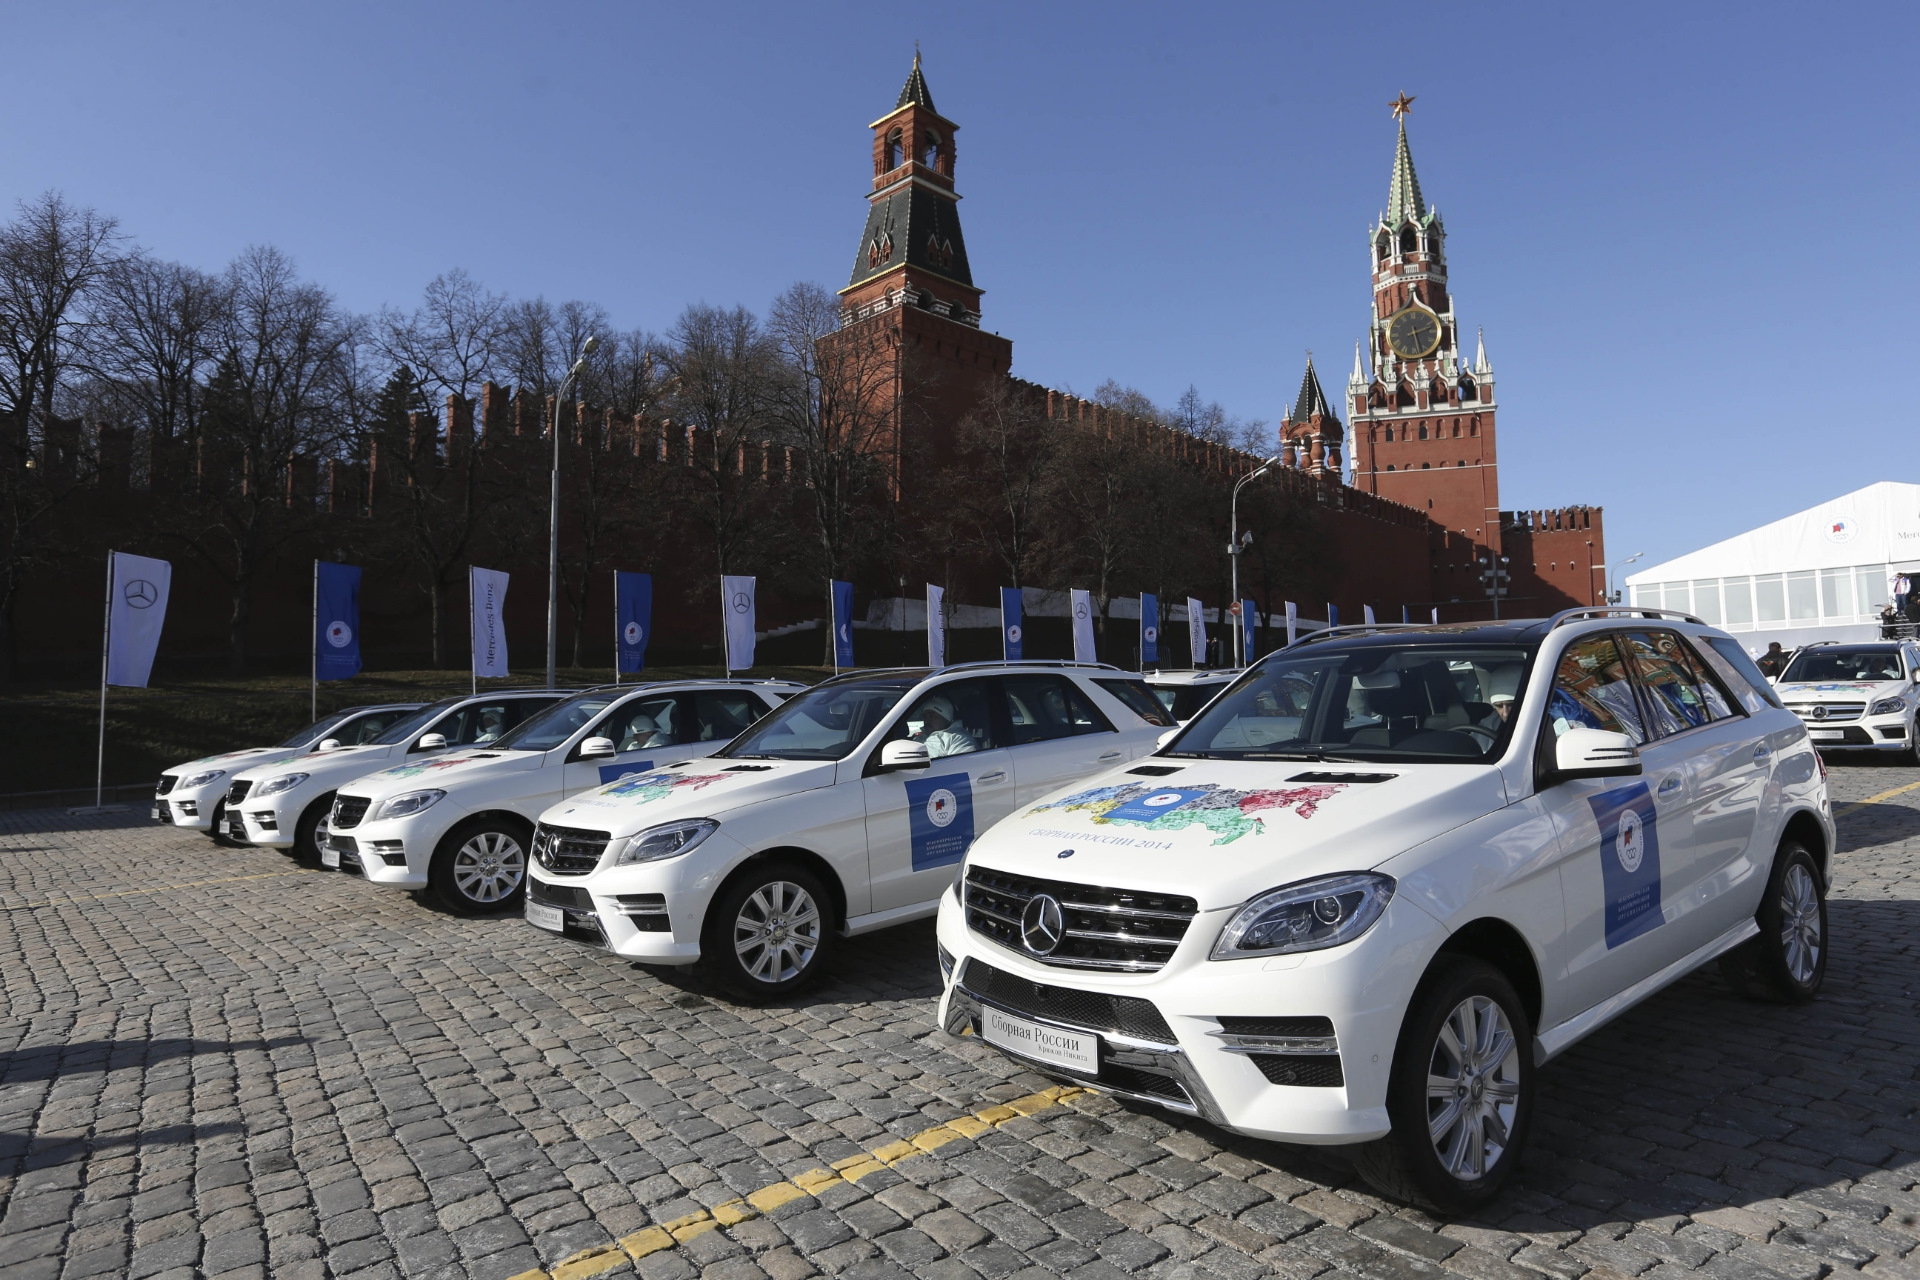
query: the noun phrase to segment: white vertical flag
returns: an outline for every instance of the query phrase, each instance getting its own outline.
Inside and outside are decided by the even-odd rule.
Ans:
[[[1296,602],[1287,601],[1285,607],[1287,642],[1289,646],[1295,643],[1297,636],[1297,626],[1298,618]]]
[[[167,561],[116,552],[112,554],[112,582],[108,620],[109,644],[106,684],[146,688],[163,626],[169,595],[171,567]]]
[[[754,665],[756,641],[756,578],[752,576],[722,576],[721,589],[725,628],[725,666],[727,671],[750,669]]]
[[[1374,611],[1371,605],[1363,605],[1363,619],[1366,626],[1370,627],[1374,626],[1376,621]]]
[[[510,575],[506,572],[471,566],[470,571],[472,655],[472,673],[475,678],[501,678],[510,675],[503,613]]]
[[[944,589],[929,583],[926,588],[927,603],[928,659],[930,667],[941,668],[946,665],[946,645],[944,611]]]
[[[1090,591],[1073,588],[1070,593],[1073,626],[1074,660],[1080,662],[1097,662],[1094,622]]]
[[[1438,612],[1439,612],[1437,606],[1434,606],[1431,610],[1431,621],[1434,625],[1439,623]]]
[[[1203,608],[1199,600],[1189,597],[1187,601],[1191,658],[1193,666],[1199,667],[1205,664],[1206,658],[1207,641]]]

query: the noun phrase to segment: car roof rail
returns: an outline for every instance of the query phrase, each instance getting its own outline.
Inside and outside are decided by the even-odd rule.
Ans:
[[[1279,653],[1312,643],[1353,634],[1362,634],[1387,631],[1409,631],[1434,630],[1441,626],[1458,626],[1454,624],[1376,622],[1372,623],[1345,624],[1317,629],[1274,652]]]
[[[1615,617],[1628,618],[1673,619],[1704,626],[1710,625],[1697,616],[1681,611],[1638,605],[1615,605],[1571,608],[1557,612],[1545,621],[1546,629],[1550,631],[1571,622]]]
[[[951,664],[937,670],[944,671],[1000,666],[1017,666],[1053,669],[1066,668],[1080,668],[1118,671],[1122,669],[1110,663],[1073,660],[1027,659],[1000,659],[996,660],[981,660]]]

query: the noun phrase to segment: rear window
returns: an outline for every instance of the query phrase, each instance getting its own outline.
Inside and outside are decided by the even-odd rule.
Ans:
[[[1148,724],[1165,727],[1173,727],[1175,723],[1170,711],[1155,695],[1154,691],[1143,680],[1099,679],[1093,683],[1114,697]]]
[[[1737,641],[1726,637],[1706,636],[1705,640],[1712,650],[1730,666],[1751,689],[1752,693],[1765,702],[1777,708],[1783,705],[1758,667]],[[1751,710],[1759,709],[1748,704]]]

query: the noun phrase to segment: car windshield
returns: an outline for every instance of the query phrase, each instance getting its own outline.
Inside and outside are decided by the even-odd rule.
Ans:
[[[909,678],[852,681],[830,684],[795,696],[717,754],[724,757],[805,760],[839,760],[851,752],[919,681]]]
[[[420,709],[394,723],[374,741],[374,745],[396,745],[409,741],[413,735],[449,709],[458,705],[463,699],[449,699]]]
[[[587,695],[564,700],[524,722],[490,745],[493,750],[547,751],[555,749],[606,709],[615,699],[609,695]]]
[[[354,713],[348,712],[337,712],[321,719],[299,730],[278,744],[281,748],[292,748],[301,747],[318,740],[323,736],[325,731],[341,723]]]
[[[1875,682],[1896,681],[1902,678],[1901,659],[1896,645],[1874,646],[1824,646],[1803,650],[1793,658],[1780,679],[1784,682]]]
[[[1261,662],[1202,711],[1163,754],[1187,758],[1296,760],[1487,762],[1502,754],[1512,731],[1510,721],[1534,650],[1450,641],[1395,645],[1330,643]]]
[[[1173,686],[1154,686],[1154,694],[1177,722],[1184,722],[1190,719],[1225,686],[1227,682],[1211,682],[1203,684],[1192,684]]]

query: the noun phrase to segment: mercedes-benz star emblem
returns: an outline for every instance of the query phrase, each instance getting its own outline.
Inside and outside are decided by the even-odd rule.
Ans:
[[[1816,705],[1811,710],[1810,717],[1815,720],[1823,720],[1827,718],[1828,712],[1827,707],[1823,705]]]
[[[1050,895],[1038,894],[1029,901],[1022,915],[1022,938],[1029,951],[1040,956],[1050,955],[1064,938],[1064,919],[1060,903]]]
[[[123,596],[130,606],[137,609],[151,608],[158,600],[158,591],[153,583],[144,579],[135,579],[126,583],[123,589]]]
[[[743,592],[736,592],[732,601],[732,606],[735,612],[743,614],[750,610],[752,603],[748,595]]]

